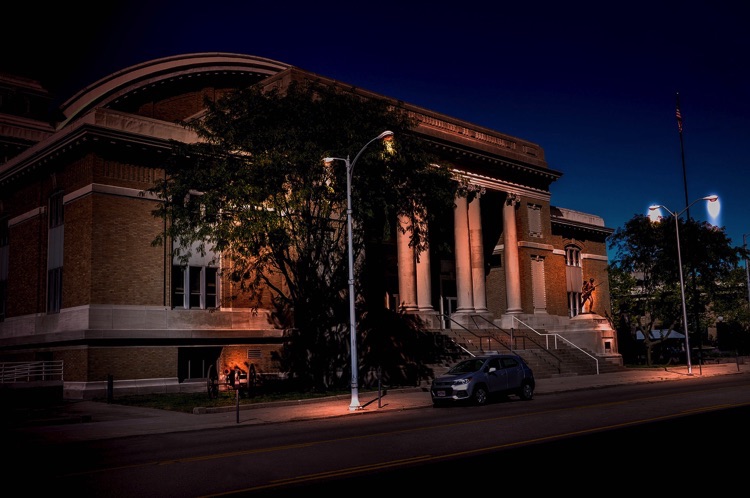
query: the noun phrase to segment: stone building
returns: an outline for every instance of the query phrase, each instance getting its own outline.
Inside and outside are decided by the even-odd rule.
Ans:
[[[178,391],[185,383],[204,380],[210,367],[222,372],[237,365],[272,373],[271,352],[280,347],[283,331],[275,326],[268,308],[240,308],[223,304],[222,294],[229,290],[207,258],[194,257],[186,268],[172,263],[169,248],[150,245],[163,226],[151,213],[158,199],[142,195],[163,174],[160,165],[170,150],[169,140],[193,142],[198,138],[176,122],[201,112],[204,97],[214,98],[240,87],[306,76],[346,86],[277,61],[239,54],[201,53],[162,58],[126,68],[83,89],[60,105],[51,123],[46,110],[51,98],[37,82],[9,75],[0,77],[0,361],[63,360],[66,397],[100,396],[111,379],[121,392]],[[391,101],[418,119],[417,135],[458,168],[453,172],[469,180],[473,192],[470,198],[457,198],[453,222],[455,239],[453,260],[416,258],[405,239],[397,239],[397,281],[389,296],[393,305],[423,317],[437,333],[476,328],[531,329],[561,336],[605,362],[620,363],[615,335],[603,317],[609,314],[606,239],[612,231],[598,216],[551,205],[551,186],[563,173],[549,168],[540,145],[360,89],[363,94]],[[593,313],[581,313],[581,284],[592,277],[598,285]]]

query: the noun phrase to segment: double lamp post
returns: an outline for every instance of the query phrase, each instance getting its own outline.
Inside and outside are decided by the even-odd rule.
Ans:
[[[353,240],[352,233],[352,219],[351,188],[353,168],[358,159],[367,147],[373,142],[393,136],[393,132],[386,130],[376,137],[372,139],[363,146],[350,163],[349,156],[345,158],[328,157],[324,158],[324,163],[329,164],[335,160],[342,161],[346,164],[347,182],[347,228],[348,250],[348,276],[349,298],[350,332],[351,380],[351,400],[349,408],[351,412],[362,408],[358,398],[358,372],[356,326],[354,275]]]
[[[654,205],[649,207],[649,211],[653,211],[663,207],[675,220],[675,224],[677,247],[678,262],[680,283],[682,308],[683,316],[683,325],[685,341],[688,374],[692,374],[691,354],[688,331],[686,305],[683,274],[681,256],[679,228],[679,216],[690,208],[692,205],[701,200],[706,200],[710,202],[714,202],[718,200],[718,196],[712,195],[693,200],[694,201],[681,211],[676,213],[671,211],[666,207],[662,205]]]

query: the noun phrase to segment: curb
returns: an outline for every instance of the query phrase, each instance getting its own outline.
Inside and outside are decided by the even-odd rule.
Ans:
[[[316,398],[310,398],[295,400],[289,400],[255,403],[248,403],[230,406],[214,407],[194,407],[192,413],[196,415],[222,413],[255,409],[284,406],[299,406],[332,401],[345,400],[350,398],[351,394],[343,394],[345,395],[323,396]],[[393,393],[414,392],[426,392],[424,388],[415,387],[411,388],[383,389],[380,398],[385,397],[389,392]],[[377,391],[366,391],[359,394],[375,394],[374,402],[378,400]]]

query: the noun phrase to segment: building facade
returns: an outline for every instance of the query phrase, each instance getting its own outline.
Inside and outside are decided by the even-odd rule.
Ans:
[[[206,378],[210,367],[222,372],[235,366],[273,374],[272,352],[279,348],[284,334],[272,315],[270,303],[244,307],[225,298],[234,291],[208,257],[195,256],[186,267],[172,260],[170,247],[151,245],[156,235],[164,231],[163,222],[151,214],[159,200],[143,193],[163,178],[162,163],[170,152],[170,141],[195,142],[198,137],[177,123],[201,112],[205,97],[215,98],[244,86],[281,84],[289,79],[311,77],[336,85],[347,86],[274,60],[237,54],[199,53],[159,59],[121,70],[80,91],[61,105],[52,123],[42,111],[52,98],[35,82],[7,75],[0,76],[0,281],[0,361],[64,360],[65,396],[76,398],[100,396],[112,380],[121,392],[171,391]],[[453,219],[454,247],[452,258],[415,255],[406,238],[397,236],[394,252],[394,283],[387,296],[391,305],[421,316],[436,333],[454,328],[491,326],[507,329],[527,327],[558,334],[606,361],[619,362],[615,335],[603,317],[609,315],[606,240],[611,231],[599,216],[552,206],[550,186],[563,174],[548,167],[540,145],[359,89],[361,94],[390,101],[417,119],[415,133],[470,183],[471,195],[457,198]],[[597,285],[591,313],[581,308],[582,284],[592,278]]]

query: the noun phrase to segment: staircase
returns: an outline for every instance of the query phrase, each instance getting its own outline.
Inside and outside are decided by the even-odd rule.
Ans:
[[[473,356],[495,353],[511,353],[520,355],[531,367],[537,379],[576,375],[592,375],[625,370],[621,364],[608,361],[602,357],[598,357],[591,351],[580,348],[561,337],[542,330],[515,330],[510,332],[487,320],[485,324],[481,324],[482,320],[480,316],[475,329],[459,325],[449,329],[432,331],[440,336],[446,353],[437,363],[429,365],[432,369],[434,377],[440,376],[459,360]]]

